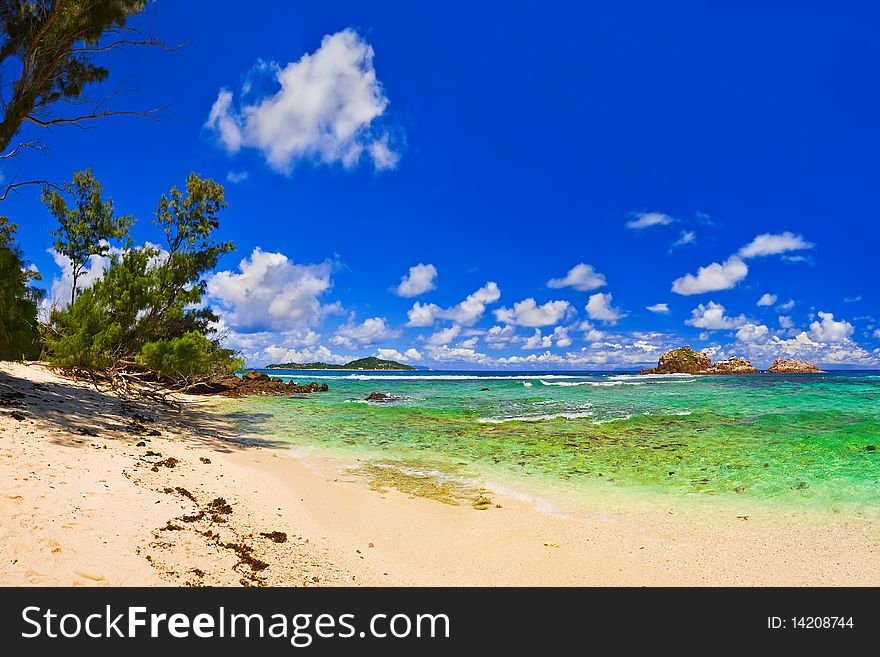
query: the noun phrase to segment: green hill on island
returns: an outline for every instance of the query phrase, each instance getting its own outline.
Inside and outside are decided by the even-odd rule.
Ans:
[[[303,363],[292,363],[268,364],[265,369],[319,370],[415,370],[416,368],[390,360],[385,360],[374,357],[368,357],[351,361],[343,365],[319,362]]]

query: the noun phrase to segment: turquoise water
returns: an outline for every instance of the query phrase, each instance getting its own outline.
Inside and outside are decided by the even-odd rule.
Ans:
[[[429,468],[432,472],[505,473],[513,477],[578,489],[600,482],[632,490],[694,495],[741,496],[831,508],[880,506],[880,372],[845,372],[820,375],[756,375],[719,377],[653,376],[614,373],[368,372],[295,372],[275,370],[268,373],[302,383],[328,383],[331,392],[291,397],[256,397],[230,402],[223,410],[242,433],[271,436],[294,445],[317,446],[358,453],[386,467]],[[362,401],[373,390],[398,397],[389,403]]]

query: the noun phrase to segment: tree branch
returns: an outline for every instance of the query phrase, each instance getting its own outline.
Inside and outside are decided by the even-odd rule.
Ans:
[[[112,116],[121,116],[125,115],[134,116],[138,116],[154,120],[159,120],[158,114],[167,110],[167,107],[161,107],[152,110],[144,111],[104,110],[95,112],[91,114],[74,117],[63,117],[43,120],[31,115],[24,117],[24,120],[31,122],[42,127],[50,127],[55,125],[68,124],[76,125],[82,122],[89,121]]]
[[[16,190],[16,188],[29,185],[47,185],[56,189],[61,189],[59,186],[46,180],[32,180],[28,181],[16,182],[8,184],[0,197],[0,201],[4,201],[7,197],[9,193]]]
[[[36,150],[44,150],[44,148],[37,139],[17,144],[12,150],[4,154],[0,155],[0,159],[7,159],[15,157],[19,150],[26,148],[32,148]]]

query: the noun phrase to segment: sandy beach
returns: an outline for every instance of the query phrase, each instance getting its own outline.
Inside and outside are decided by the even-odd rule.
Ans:
[[[624,496],[596,497],[587,507],[561,512],[530,496],[494,490],[490,509],[446,504],[391,489],[378,491],[350,469],[354,464],[328,458],[301,458],[284,444],[240,437],[212,411],[209,399],[183,395],[175,407],[126,399],[62,377],[39,365],[3,362],[0,373],[0,585],[343,586],[382,585],[880,585],[880,532],[876,515],[787,511],[746,501],[735,504],[710,500],[685,505],[662,499],[634,501]]]

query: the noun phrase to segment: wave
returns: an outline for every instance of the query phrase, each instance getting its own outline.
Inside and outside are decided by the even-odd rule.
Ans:
[[[413,380],[464,381],[505,380],[522,381],[533,381],[539,377],[535,375],[482,375],[476,374],[472,375],[446,374],[393,375],[373,374],[319,375],[307,374],[274,373],[271,375],[281,378],[309,380],[329,379],[334,380],[357,380],[361,381],[374,380],[405,381]],[[586,375],[573,375],[541,374],[542,379],[584,379]]]
[[[530,381],[524,381],[523,384],[524,387],[532,387],[533,385],[534,384]]]
[[[583,412],[564,412],[541,415],[533,415],[515,416],[503,418],[478,418],[478,423],[491,424],[501,424],[509,422],[537,422],[558,419],[580,419],[593,416],[593,412],[589,411]]]
[[[622,416],[611,418],[598,419],[593,421],[592,424],[596,425],[600,425],[610,423],[632,419],[632,415],[627,414]]]
[[[542,380],[538,380],[542,385],[549,386],[574,387],[580,386],[611,387],[621,385],[644,385],[644,382],[632,382],[632,383],[620,381],[585,381],[569,382],[565,381],[555,382],[550,382]]]
[[[686,378],[691,379],[695,378],[694,375],[686,373],[671,373],[667,374],[629,374],[609,376],[608,379],[616,381],[643,380],[651,380],[656,381],[666,379]]]

